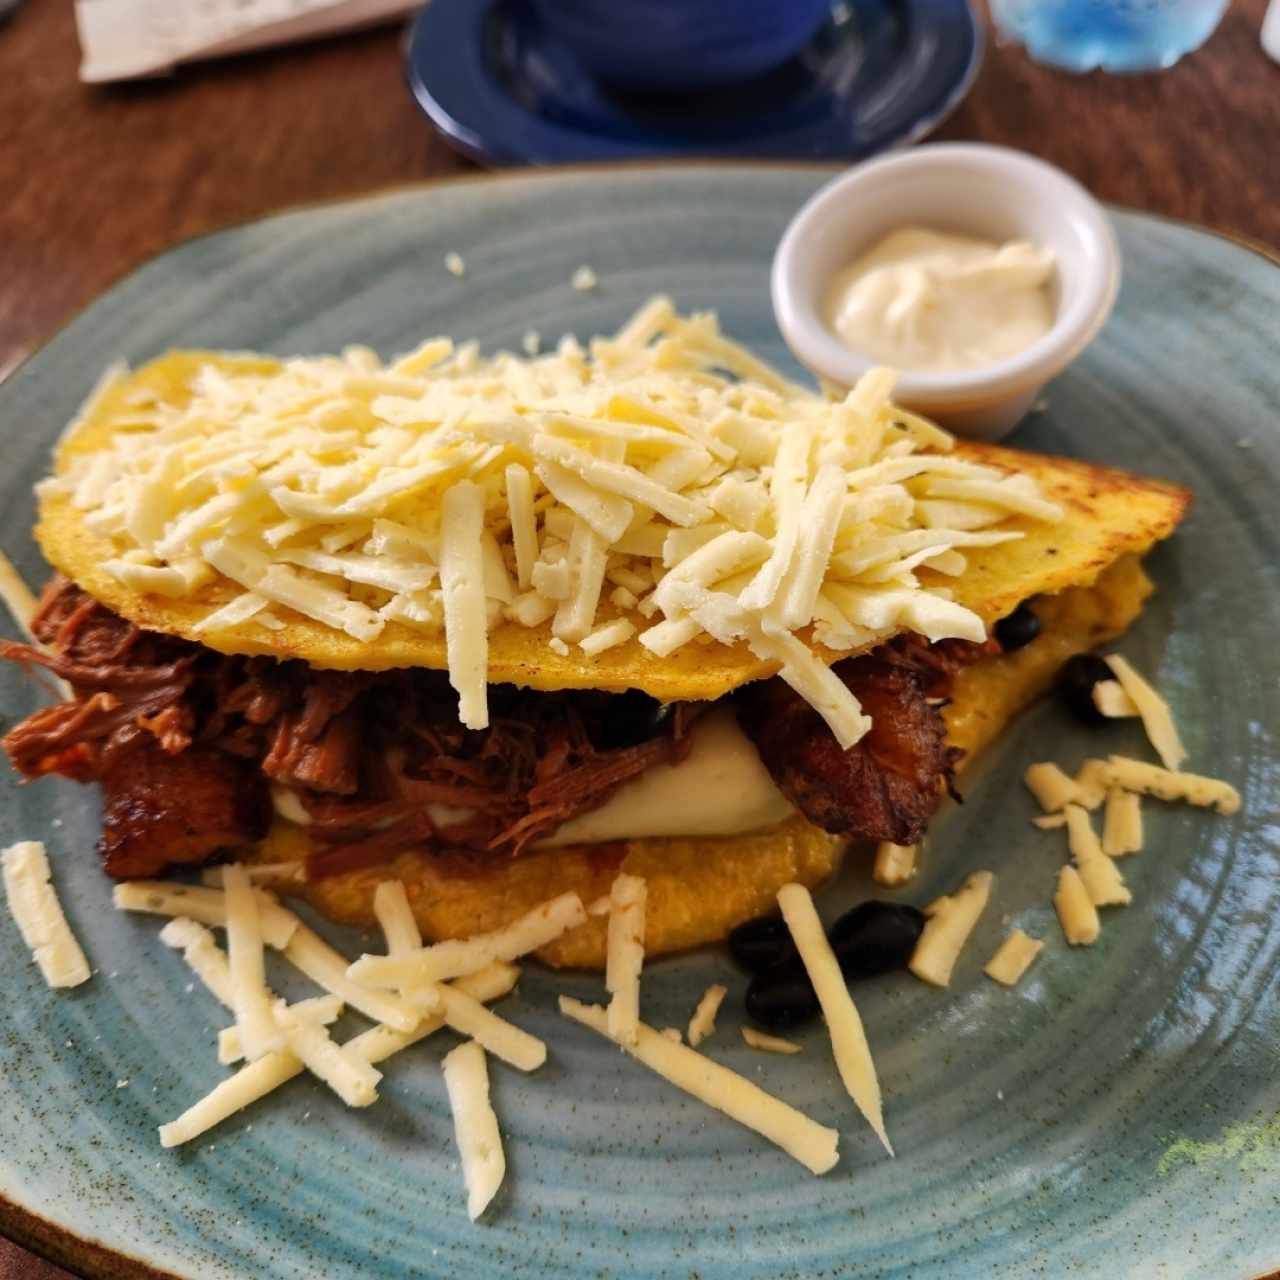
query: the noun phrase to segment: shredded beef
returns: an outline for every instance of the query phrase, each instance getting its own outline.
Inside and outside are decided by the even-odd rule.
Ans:
[[[599,805],[620,785],[659,761],[681,758],[694,712],[664,709],[642,695],[617,698],[591,692],[532,693],[507,686],[490,687],[491,729],[475,733],[458,724],[455,698],[443,673],[410,669],[374,674],[313,670],[304,663],[222,655],[198,644],[138,629],[59,576],[48,583],[32,626],[43,648],[0,642],[0,655],[59,675],[73,686],[72,699],[36,712],[5,735],[4,745],[15,767],[29,779],[53,772],[105,788],[103,863],[112,875],[153,874],[167,865],[195,862],[262,837],[270,812],[269,781],[292,789],[308,811],[316,850],[308,870],[318,876],[382,862],[409,846],[447,847],[475,860],[515,856],[573,815]]]
[[[958,753],[944,745],[945,726],[935,701],[949,695],[956,671],[1000,649],[955,640],[933,645],[914,635],[899,638],[867,655],[838,662],[832,669],[858,699],[873,725],[866,735],[852,747],[842,750],[816,710],[778,677],[747,686],[738,695],[740,721],[781,791],[813,822],[827,831],[860,839],[908,844],[920,840],[950,781]]]
[[[383,862],[405,848],[424,847],[472,862],[517,856],[570,818],[600,805],[620,786],[655,765],[683,758],[700,704],[662,705],[638,692],[616,695],[587,691],[537,693],[502,684],[489,687],[491,728],[469,731],[457,720],[455,696],[443,673],[416,669],[367,674],[314,670],[302,662],[224,655],[193,642],[141,630],[58,576],[46,586],[32,629],[45,648],[0,642],[0,656],[54,672],[72,685],[73,698],[30,715],[2,740],[15,767],[29,779],[52,773],[103,785],[106,802],[101,850],[107,872],[120,876],[153,874],[169,865],[195,862],[262,837],[271,814],[270,783],[289,788],[309,813],[313,850],[307,869],[314,878]],[[747,687],[737,698],[740,717],[781,789],[812,820],[833,832],[906,843],[919,837],[952,770],[935,701],[947,695],[955,671],[993,648],[907,637],[835,668],[870,713],[874,728],[855,748],[842,752],[816,712],[778,678]]]
[[[271,799],[253,764],[215,749],[198,745],[177,754],[168,754],[156,738],[143,734],[134,750],[122,754],[103,772],[104,821],[99,850],[107,874],[121,878],[152,876],[172,865],[202,863],[222,849],[264,837],[271,821]]]

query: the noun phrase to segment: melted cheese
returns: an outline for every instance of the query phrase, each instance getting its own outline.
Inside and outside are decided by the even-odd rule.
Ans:
[[[549,847],[661,836],[700,836],[731,835],[765,828],[787,819],[794,811],[763,765],[755,747],[739,727],[731,711],[722,708],[707,714],[692,728],[690,753],[678,764],[658,764],[618,789],[605,804],[562,825],[543,844]]]

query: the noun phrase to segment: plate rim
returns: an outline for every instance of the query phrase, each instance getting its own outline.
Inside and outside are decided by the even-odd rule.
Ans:
[[[362,192],[299,202],[231,221],[176,239],[163,248],[139,259],[114,276],[88,300],[74,309],[9,369],[0,383],[0,394],[7,383],[100,300],[139,271],[165,257],[212,237],[281,217],[402,194],[495,181],[534,183],[554,182],[565,176],[597,176],[615,172],[657,175],[671,172],[753,170],[762,173],[793,170],[839,174],[852,166],[836,161],[772,158],[750,159],[681,157],[657,162],[645,159],[551,165],[466,173],[382,185]],[[137,1255],[119,1251],[90,1236],[82,1235],[0,1192],[0,1237],[86,1280],[197,1280],[193,1274],[186,1276],[158,1268]],[[1253,254],[1280,269],[1280,249],[1247,234],[1188,219],[1109,202],[1106,209],[1208,234]],[[1280,1268],[1259,1274],[1254,1280],[1280,1280]]]
[[[422,29],[432,20],[432,6],[425,7],[408,26],[403,39],[402,74],[407,91],[415,106],[451,149],[478,163],[537,168],[561,168],[561,162],[537,160],[492,146],[453,113],[428,86],[421,75],[414,53]],[[956,110],[972,90],[985,62],[990,39],[974,0],[958,0],[967,16],[973,47],[963,71],[941,102],[903,131],[872,150],[871,156],[912,145],[937,130]],[[634,155],[629,162],[656,165],[683,158],[695,162],[733,162],[737,157],[712,150],[704,156],[662,157],[651,153]],[[603,164],[629,163],[615,156],[604,160],[575,162]],[[838,160],[811,160],[796,156],[794,163],[842,163]],[[749,163],[759,160],[778,159],[787,162],[788,157],[745,157],[741,158]],[[499,0],[485,0],[485,14]],[[561,134],[569,132],[549,124],[545,127]]]

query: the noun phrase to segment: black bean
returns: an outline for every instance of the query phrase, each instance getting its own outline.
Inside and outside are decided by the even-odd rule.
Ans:
[[[666,730],[666,722],[674,712],[674,704],[664,704],[638,690],[629,690],[621,694],[610,697],[605,712],[593,736],[593,745],[602,751],[634,746],[658,736]]]
[[[812,1020],[819,1012],[818,1000],[804,971],[791,965],[784,964],[755,974],[748,984],[745,1001],[747,1014],[752,1021],[770,1031],[783,1031]]]
[[[786,923],[777,915],[758,917],[739,925],[729,933],[727,941],[731,956],[740,967],[752,974],[786,963],[796,965],[800,960]]]
[[[1108,723],[1108,719],[1099,712],[1093,700],[1093,689],[1097,683],[1114,679],[1114,674],[1103,660],[1095,655],[1086,653],[1072,656],[1060,668],[1057,679],[1057,691],[1064,703],[1076,718],[1086,724],[1097,725]]]
[[[995,637],[1003,650],[1008,653],[1023,648],[1037,638],[1041,631],[1041,623],[1038,617],[1028,604],[1022,603],[1012,612],[995,623],[994,630]]]
[[[872,900],[861,904],[839,918],[828,932],[832,948],[846,978],[867,978],[906,967],[925,924],[924,914],[911,905]]]

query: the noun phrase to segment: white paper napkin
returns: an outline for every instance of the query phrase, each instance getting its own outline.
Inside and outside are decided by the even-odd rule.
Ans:
[[[417,8],[423,0],[76,0],[76,17],[82,51],[80,79],[91,83],[164,74],[183,62],[238,53],[257,48],[306,39],[392,20]]]

